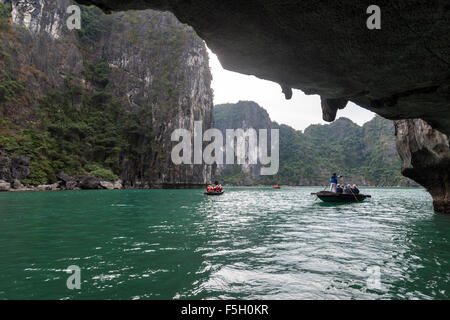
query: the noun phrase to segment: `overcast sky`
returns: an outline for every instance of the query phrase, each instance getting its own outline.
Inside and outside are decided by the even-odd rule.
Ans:
[[[276,83],[260,79],[253,76],[249,76],[233,72],[223,69],[216,55],[208,49],[210,60],[210,65],[213,77],[212,87],[214,91],[214,104],[229,103],[235,103],[241,100],[251,100],[256,102],[262,107],[267,110],[272,120],[282,124],[287,124],[298,130],[303,130],[311,124],[323,123],[320,103],[320,97],[316,95],[305,95],[301,90],[293,90],[293,96],[291,100],[286,100],[280,86]],[[338,117],[346,117],[361,125],[373,118],[375,114],[350,102],[344,110],[338,110]]]

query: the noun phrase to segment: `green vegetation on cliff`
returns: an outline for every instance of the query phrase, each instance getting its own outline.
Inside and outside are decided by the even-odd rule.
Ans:
[[[11,7],[9,4],[5,4],[0,2],[0,30],[10,29],[9,28],[9,19],[11,16]]]
[[[118,155],[126,143],[122,136],[124,122],[119,120],[120,107],[108,93],[100,91],[91,93],[68,83],[63,91],[57,91],[42,98],[33,111],[37,119],[34,126],[23,130],[22,124],[15,124],[10,121],[4,120],[0,136],[0,148],[10,152],[15,156],[24,155],[30,157],[32,165],[31,175],[24,182],[34,184],[41,184],[56,181],[56,175],[60,170],[72,175],[78,176],[92,171],[101,172],[118,169]],[[92,162],[97,163],[96,170],[89,170],[88,166]],[[78,105],[73,102],[82,98],[83,103]],[[111,171],[111,177],[116,177]]]
[[[16,98],[22,94],[24,90],[24,86],[18,81],[16,75],[17,71],[12,60],[10,51],[6,49],[7,43],[7,39],[5,36],[9,34],[11,29],[10,27],[11,7],[9,4],[0,3],[0,103],[10,101],[18,102]]]
[[[223,105],[215,108],[216,126],[222,130],[225,123],[227,128],[240,128],[245,121],[247,127],[252,127],[256,129],[279,129],[280,145],[280,166],[278,174],[271,176],[253,176],[255,183],[269,184],[322,185],[327,184],[331,173],[336,172],[343,175],[345,182],[353,182],[364,185],[408,185],[412,183],[401,175],[401,161],[396,151],[394,129],[393,122],[377,116],[362,127],[345,118],[341,118],[330,124],[324,125],[313,125],[305,129],[303,133],[288,126],[271,122],[267,113],[263,108],[250,105],[245,101],[237,104]],[[244,173],[235,167],[227,168],[218,176],[225,183],[242,183],[244,178],[252,174]]]
[[[49,41],[48,35],[35,35],[36,39],[29,40],[28,30],[21,26],[9,25],[11,7],[0,4],[0,156],[28,156],[31,161],[31,174],[22,182],[36,185],[56,182],[60,170],[77,178],[87,173],[111,181],[123,176],[131,180],[148,181],[151,175],[161,178],[161,171],[167,152],[162,145],[164,139],[170,139],[170,135],[164,132],[166,125],[178,115],[179,96],[184,94],[186,78],[190,76],[184,58],[194,45],[203,44],[193,31],[180,23],[170,14],[151,11],[119,13],[107,16],[99,8],[82,6],[82,30],[64,34],[57,40],[52,40],[51,50],[60,51],[60,58],[73,53],[75,44],[77,54],[61,61],[59,65],[54,61],[48,62],[50,53],[43,50],[32,51],[41,42]],[[74,57],[78,60],[65,70],[61,66]],[[41,19],[49,19],[53,15],[43,15]]]

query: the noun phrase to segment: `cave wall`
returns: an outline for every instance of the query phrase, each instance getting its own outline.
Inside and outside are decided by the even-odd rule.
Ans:
[[[435,210],[439,212],[450,213],[450,146],[448,136],[434,129],[427,123],[421,119],[395,120],[397,144],[397,149],[403,161],[402,174],[416,181],[425,187],[433,197],[433,203]]]
[[[450,134],[450,110],[448,106],[450,84],[449,79],[450,50],[448,44],[450,40],[450,3],[445,0],[420,1],[422,0],[398,1],[381,0],[376,3],[381,9],[381,30],[369,30],[366,25],[369,16],[366,12],[372,1],[364,0],[360,1],[348,0],[341,1],[319,0],[300,1],[294,0],[273,1],[261,0],[237,1],[219,1],[133,0],[129,1],[107,0],[77,0],[81,3],[95,4],[106,10],[118,10],[152,8],[171,11],[182,21],[192,26],[218,56],[224,68],[277,82],[288,92],[290,87],[300,89],[308,94],[319,94],[329,112],[345,106],[346,101],[350,100],[389,119],[422,118],[443,133]]]

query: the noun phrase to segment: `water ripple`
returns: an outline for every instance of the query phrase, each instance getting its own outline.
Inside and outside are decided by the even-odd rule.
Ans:
[[[200,190],[139,190],[44,193],[20,193],[0,194],[0,299],[190,299],[416,299],[449,298],[450,286],[450,217],[433,213],[430,196],[423,189],[366,189],[374,198],[364,203],[332,205],[319,202],[309,194],[319,188],[284,188],[280,190],[256,188],[229,188],[222,197],[205,197]],[[66,289],[66,267],[75,264],[81,267],[82,273],[82,289],[76,292]],[[380,287],[369,287],[370,268],[380,268]]]

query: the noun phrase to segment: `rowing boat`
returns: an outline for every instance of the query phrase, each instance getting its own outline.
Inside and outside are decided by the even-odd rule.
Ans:
[[[206,195],[222,195],[225,191],[223,190],[218,192],[212,191],[203,193]]]
[[[337,193],[329,191],[322,191],[315,193],[311,193],[312,195],[316,195],[319,199],[325,202],[358,202],[363,201],[367,198],[371,198],[371,195],[358,194],[348,193]]]

